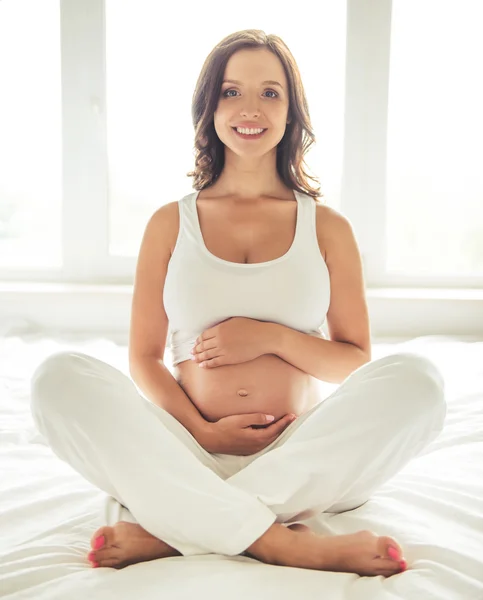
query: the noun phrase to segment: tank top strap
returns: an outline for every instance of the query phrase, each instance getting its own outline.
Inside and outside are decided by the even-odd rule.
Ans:
[[[198,246],[200,245],[199,235],[198,234],[197,217],[194,211],[196,211],[196,207],[193,201],[194,197],[197,193],[196,191],[186,195],[178,201],[179,213],[179,236]]]
[[[316,202],[310,195],[299,192],[294,192],[298,195],[299,201],[299,209],[301,213],[299,221],[299,229],[298,242],[296,251],[306,256],[315,249],[318,253],[318,246],[316,230]]]

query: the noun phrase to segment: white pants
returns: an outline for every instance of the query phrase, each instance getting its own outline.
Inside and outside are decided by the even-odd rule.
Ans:
[[[67,462],[87,480],[108,494],[119,509],[126,512],[147,531],[186,555],[217,553],[234,556],[241,553],[266,532],[274,522],[287,523],[308,518],[322,512],[337,513],[353,509],[367,502],[373,492],[390,479],[437,437],[443,428],[446,412],[443,376],[431,360],[417,354],[401,352],[365,364],[349,375],[331,395],[296,420],[269,446],[257,454],[246,456],[212,454],[204,450],[190,433],[171,415],[142,396],[130,378],[109,364],[80,352],[60,352],[50,356],[37,367],[31,381],[32,414],[36,425],[58,457]]]

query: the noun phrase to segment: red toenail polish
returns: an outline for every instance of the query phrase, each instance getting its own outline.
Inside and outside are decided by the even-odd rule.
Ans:
[[[399,560],[399,553],[397,549],[391,546],[389,546],[388,550],[388,554],[392,560]]]
[[[400,561],[400,565],[403,571],[405,571],[407,568],[407,563],[404,559]]]
[[[94,561],[93,562],[93,568],[95,568],[99,567],[99,563]]]
[[[94,546],[96,550],[100,548],[104,545],[105,541],[105,536],[100,536],[94,540]]]
[[[87,557],[89,561],[93,561],[94,557],[94,553],[92,550],[87,556]]]

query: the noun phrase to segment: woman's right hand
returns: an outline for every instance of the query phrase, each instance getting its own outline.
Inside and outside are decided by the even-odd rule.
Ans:
[[[231,455],[246,456],[254,454],[264,449],[276,439],[296,417],[294,414],[288,414],[275,421],[271,422],[264,413],[232,415],[222,418],[215,422],[209,422],[202,433],[195,438],[209,453],[219,453]]]

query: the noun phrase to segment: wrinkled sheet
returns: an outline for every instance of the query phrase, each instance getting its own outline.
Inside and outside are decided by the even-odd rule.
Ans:
[[[0,338],[0,597],[13,600],[26,598],[38,600],[77,599],[215,599],[283,600],[287,599],[373,600],[398,598],[424,600],[483,600],[483,341],[432,336],[398,342],[373,344],[373,359],[402,350],[423,354],[435,362],[445,376],[448,411],[444,431],[426,450],[375,493],[369,502],[355,510],[335,515],[325,513],[304,522],[318,532],[333,535],[368,529],[377,534],[394,536],[403,546],[410,569],[393,577],[360,577],[355,574],[324,572],[267,565],[244,556],[230,557],[215,555],[161,559],[120,569],[91,569],[86,557],[92,533],[103,524],[103,508],[106,496],[54,455],[34,426],[29,411],[29,378],[38,364],[49,354],[62,350],[79,350],[109,362],[128,374],[127,348],[103,338],[70,339],[38,334],[34,335],[4,333]],[[324,398],[338,386],[320,382]],[[168,349],[165,362],[172,370]]]

